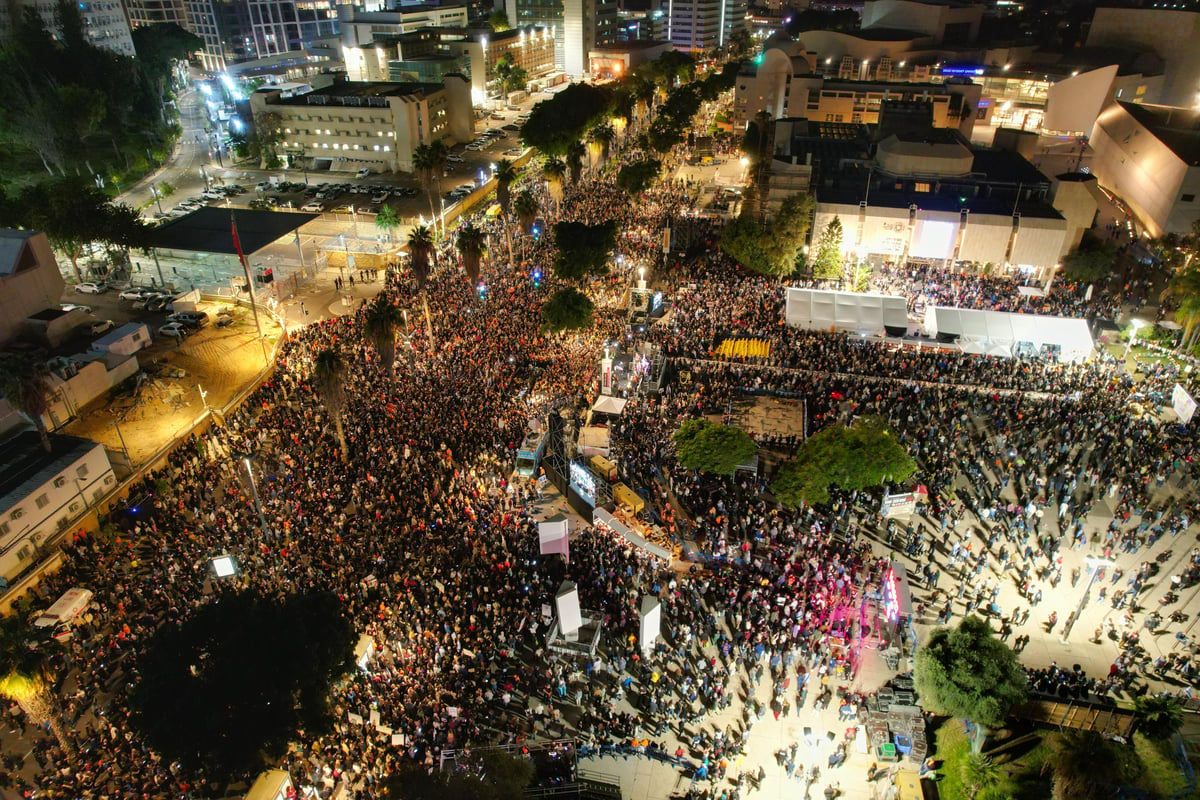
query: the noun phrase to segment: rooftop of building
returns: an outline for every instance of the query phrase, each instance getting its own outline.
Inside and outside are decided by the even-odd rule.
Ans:
[[[290,98],[280,98],[279,102],[286,104],[304,105],[319,104],[319,98],[371,98],[404,97],[419,94],[428,94],[442,90],[443,86],[437,83],[405,82],[373,82],[339,81],[330,86],[318,89],[301,96]]]
[[[7,276],[23,270],[29,268],[32,254],[26,246],[27,242],[39,233],[37,231],[21,230],[0,228],[0,276]]]
[[[671,43],[665,40],[657,40],[639,39],[607,44],[596,44],[590,49],[595,52],[628,52],[646,50],[670,45]]]
[[[888,28],[881,27],[862,29],[855,31],[828,31],[816,29],[799,34],[798,39],[803,42],[805,33],[839,33],[847,37],[860,39],[866,41],[912,41],[918,39],[929,39],[928,34],[895,28]]]
[[[95,442],[78,437],[49,433],[51,448],[49,453],[43,448],[39,434],[34,430],[25,430],[0,441],[0,510],[5,510],[25,499],[31,492],[42,486],[68,466],[93,449],[100,446]]]
[[[1119,105],[1131,116],[1186,163],[1192,166],[1200,166],[1200,109],[1141,104],[1118,101]]]
[[[239,240],[244,254],[249,255],[289,234],[320,215],[308,213],[236,209],[209,206],[161,225],[150,232],[150,245],[156,248],[235,255],[237,251],[233,240],[231,214],[236,221]]]

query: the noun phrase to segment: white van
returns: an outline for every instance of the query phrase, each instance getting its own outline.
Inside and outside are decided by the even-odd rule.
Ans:
[[[77,619],[82,616],[89,606],[94,595],[92,591],[78,587],[74,587],[65,592],[52,606],[35,619],[33,626],[41,628],[71,624]]]

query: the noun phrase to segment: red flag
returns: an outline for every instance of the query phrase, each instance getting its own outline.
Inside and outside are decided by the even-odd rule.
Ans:
[[[234,212],[231,209],[231,231],[234,245],[240,261],[244,262],[245,258],[242,249],[236,223]]]

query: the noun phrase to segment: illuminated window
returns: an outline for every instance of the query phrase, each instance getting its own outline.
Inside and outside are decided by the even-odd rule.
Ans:
[[[931,188],[930,184],[927,182],[918,182],[914,184],[914,192],[922,192],[926,193],[930,192]]]

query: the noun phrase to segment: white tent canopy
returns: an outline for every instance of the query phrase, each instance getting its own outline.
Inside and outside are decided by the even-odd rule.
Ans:
[[[787,292],[785,317],[788,325],[805,329],[829,330],[834,329],[869,335],[885,336],[885,326],[908,329],[907,302],[904,297],[876,294],[789,288]]]
[[[966,352],[1007,357],[1052,355],[1061,361],[1081,361],[1091,354],[1093,342],[1086,320],[1073,318],[945,307],[931,307],[926,311],[925,326],[927,334],[953,340]]]
[[[621,398],[608,395],[601,395],[596,401],[592,408],[593,414],[604,414],[617,416],[621,414],[627,402],[626,398]]]

